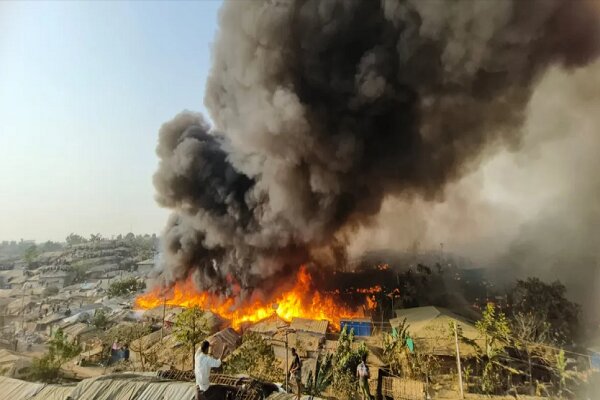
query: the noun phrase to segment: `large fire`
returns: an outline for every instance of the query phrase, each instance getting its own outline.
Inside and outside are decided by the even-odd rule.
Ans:
[[[151,309],[165,304],[170,306],[189,307],[196,306],[214,313],[229,321],[234,329],[239,329],[243,324],[257,322],[271,316],[275,313],[284,320],[289,321],[295,317],[323,320],[329,320],[335,327],[339,327],[340,320],[346,318],[364,317],[364,311],[375,307],[374,294],[381,291],[380,287],[369,288],[359,292],[366,295],[363,306],[356,310],[341,304],[337,295],[330,293],[319,293],[316,289],[308,270],[303,265],[297,273],[294,286],[277,296],[271,301],[256,300],[249,303],[238,304],[237,300],[233,297],[224,297],[208,292],[199,292],[191,280],[176,283],[169,291],[165,292],[158,287],[138,297],[135,303],[138,308],[145,309]]]

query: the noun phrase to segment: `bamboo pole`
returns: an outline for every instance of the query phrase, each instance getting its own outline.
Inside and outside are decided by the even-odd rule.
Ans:
[[[460,356],[458,340],[457,326],[456,322],[453,322],[454,334],[456,350],[456,357],[458,373],[458,377],[459,389],[460,399],[464,399],[464,395],[462,377],[462,372]]]

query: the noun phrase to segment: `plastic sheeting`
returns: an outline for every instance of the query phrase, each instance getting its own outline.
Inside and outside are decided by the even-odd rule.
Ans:
[[[75,385],[64,386],[56,385],[47,385],[40,390],[35,396],[30,398],[32,400],[66,400],[71,394],[75,388]]]
[[[3,399],[18,400],[27,400],[32,398],[46,385],[39,383],[33,383],[15,379],[0,376],[0,392]]]
[[[86,379],[75,385],[48,385],[40,383],[34,383],[0,376],[0,398],[14,400],[142,400],[162,400],[166,399],[189,400],[195,399],[195,388],[193,383],[163,380],[152,375],[138,374],[116,374]]]
[[[117,374],[88,379],[79,383],[71,394],[72,400],[154,400],[173,399],[190,400],[194,398],[195,392],[194,384],[192,383],[163,380],[150,375],[128,374]]]

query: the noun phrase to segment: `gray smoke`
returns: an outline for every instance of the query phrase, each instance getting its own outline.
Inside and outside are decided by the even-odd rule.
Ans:
[[[537,85],[527,108],[527,118],[522,128],[522,142],[519,150],[505,149],[484,161],[477,170],[447,187],[444,203],[429,202],[419,199],[408,201],[389,199],[385,201],[375,223],[371,226],[361,228],[351,243],[352,255],[360,255],[367,251],[390,249],[401,251],[411,250],[421,254],[429,250],[439,250],[439,244],[444,243],[445,252],[466,256],[478,267],[486,267],[495,284],[513,285],[516,279],[537,276],[549,282],[558,279],[567,285],[569,298],[583,305],[584,316],[587,321],[597,321],[600,310],[600,176],[600,137],[598,130],[600,123],[600,60],[572,73],[556,68],[549,69]]]
[[[445,187],[476,168],[483,159],[504,147],[517,148],[521,142],[520,127],[524,121],[526,107],[539,78],[550,65],[570,69],[586,64],[598,56],[600,25],[594,2],[557,0],[524,1],[428,1],[274,0],[270,1],[226,1],[222,9],[205,101],[215,125],[213,131],[199,114],[184,112],[162,126],[157,151],[161,161],[154,178],[159,203],[174,210],[165,232],[165,277],[169,282],[193,275],[200,289],[222,291],[233,278],[250,294],[257,288],[268,292],[303,261],[332,266],[344,262],[346,237],[378,215],[384,198],[443,200]]]

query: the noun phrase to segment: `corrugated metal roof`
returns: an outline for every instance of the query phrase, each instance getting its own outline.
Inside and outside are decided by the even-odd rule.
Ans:
[[[299,318],[293,318],[290,325],[290,328],[295,330],[316,333],[323,335],[325,335],[328,327],[329,321],[325,320],[318,320]]]

